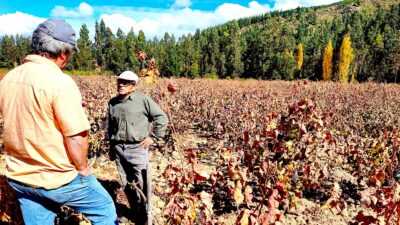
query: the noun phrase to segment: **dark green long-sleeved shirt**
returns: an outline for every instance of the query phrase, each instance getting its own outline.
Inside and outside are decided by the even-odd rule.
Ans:
[[[133,92],[128,98],[124,100],[118,97],[112,98],[109,103],[108,119],[109,119],[108,125],[109,139],[111,141],[131,143],[138,142],[147,137],[151,137],[155,142],[164,137],[168,122],[168,118],[163,110],[148,96],[141,93]],[[152,132],[150,132],[151,123],[153,124]]]

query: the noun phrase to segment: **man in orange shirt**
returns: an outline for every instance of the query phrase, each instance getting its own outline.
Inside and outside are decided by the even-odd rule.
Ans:
[[[109,225],[118,223],[114,204],[112,198],[91,173],[87,158],[88,146],[88,130],[90,126],[81,104],[82,100],[80,92],[74,81],[67,75],[63,73],[61,69],[65,68],[73,52],[78,50],[74,30],[66,21],[59,19],[49,19],[39,25],[32,35],[31,54],[26,57],[23,65],[17,67],[8,73],[0,82],[0,111],[4,119],[4,130],[3,134],[6,153],[6,170],[5,174],[11,187],[16,191],[25,223],[27,225],[41,225],[54,224],[55,213],[61,205],[67,205],[86,215],[93,225]]]

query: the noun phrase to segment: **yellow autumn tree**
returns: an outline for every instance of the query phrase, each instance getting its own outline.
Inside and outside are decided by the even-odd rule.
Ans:
[[[378,34],[376,38],[376,43],[375,43],[377,47],[381,48],[382,50],[384,47],[383,38],[381,34]]]
[[[328,81],[332,79],[332,66],[333,52],[333,48],[331,38],[328,42],[327,46],[325,47],[323,59],[323,79],[324,81]]]
[[[302,67],[303,63],[303,44],[300,42],[297,46],[297,70],[299,70],[300,71]]]
[[[339,80],[339,81],[343,83],[347,83],[349,80],[349,78],[350,66],[354,58],[353,50],[351,46],[351,42],[350,35],[347,34],[344,38],[342,44],[340,48],[339,70],[338,72]]]

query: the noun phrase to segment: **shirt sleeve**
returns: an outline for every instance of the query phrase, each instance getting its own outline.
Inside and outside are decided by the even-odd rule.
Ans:
[[[151,131],[150,137],[155,141],[157,141],[163,138],[164,138],[169,120],[168,119],[167,115],[165,113],[150,97],[146,97],[145,100],[145,107],[149,115],[152,119],[154,123],[154,127],[152,133]]]
[[[53,102],[53,108],[56,120],[58,121],[61,127],[64,136],[72,136],[80,133],[91,128],[87,117],[82,106],[82,99],[81,94],[78,87],[72,79],[73,78],[67,77],[70,79],[65,79],[63,84],[60,85],[58,92]]]
[[[110,101],[108,105],[108,111],[107,116],[108,114],[108,118],[107,123],[108,121],[107,131],[108,139],[109,143],[111,143],[112,131],[112,127],[111,114],[112,107],[111,100]]]

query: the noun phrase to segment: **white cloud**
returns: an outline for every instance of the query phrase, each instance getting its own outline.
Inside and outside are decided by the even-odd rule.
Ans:
[[[132,27],[137,32],[142,29],[148,39],[156,36],[162,38],[165,32],[171,33],[178,37],[184,34],[192,33],[193,34],[197,28],[203,29],[212,26],[220,24],[231,20],[250,16],[265,13],[271,10],[268,5],[262,5],[255,1],[251,1],[247,7],[236,4],[226,3],[221,5],[213,12],[206,12],[192,9],[187,7],[179,9],[166,10],[162,10],[157,14],[152,11],[148,11],[136,9],[124,9],[124,14],[120,13],[107,13],[107,9],[101,8],[104,13],[100,16],[115,34],[119,26],[126,34]],[[115,8],[109,11],[111,12],[115,12]],[[140,18],[141,19],[134,19],[132,18]]]
[[[172,8],[176,9],[181,8],[183,8],[190,7],[192,4],[191,0],[175,0],[174,5],[173,3]]]
[[[301,6],[301,0],[276,0],[274,5],[273,10],[286,10],[296,8]]]
[[[6,14],[0,15],[0,36],[8,35],[13,34],[13,35],[17,34],[21,34],[25,36],[30,36],[35,29],[36,29],[39,24],[45,20],[44,18],[40,18],[32,15],[16,11],[18,12],[11,14]]]
[[[195,10],[188,7],[192,2],[189,0],[176,0],[173,6],[170,10],[160,9],[151,9],[126,7],[122,8],[114,7],[106,7],[96,8],[96,11],[102,13],[101,17],[109,28],[115,33],[119,26],[126,34],[132,27],[136,33],[140,30],[144,32],[147,38],[151,38],[155,36],[162,38],[165,32],[171,33],[178,37],[184,34],[194,33],[197,28],[202,29],[224,23],[231,20],[263,14],[275,10],[286,10],[301,7],[333,3],[339,0],[274,0],[274,4],[272,7],[268,4],[261,4],[254,0],[250,2],[245,6],[239,4],[225,3],[218,6],[215,11],[209,12]]]
[[[82,2],[77,8],[71,9],[67,9],[66,7],[62,6],[56,6],[52,9],[51,14],[52,17],[74,18],[85,18],[89,17],[93,15],[93,8],[88,4],[84,2]]]
[[[45,21],[48,18],[42,18],[38,17],[28,14],[16,11],[16,13],[0,15],[0,37],[6,35],[14,35],[18,34],[26,36],[31,36],[33,32],[41,22]],[[74,29],[78,37],[79,36],[79,32],[82,25],[82,19],[67,19],[67,21]],[[86,25],[87,25],[90,32],[90,37],[94,37],[94,28],[95,18],[85,20]]]
[[[52,16],[57,17],[64,17],[73,26],[78,36],[82,21],[85,22],[89,29],[91,39],[94,35],[94,23],[97,18],[99,20],[104,19],[107,26],[111,28],[114,34],[115,34],[119,26],[126,34],[132,27],[136,33],[140,30],[144,31],[147,38],[152,38],[156,36],[160,38],[167,32],[173,34],[177,37],[190,33],[194,33],[197,28],[202,29],[224,23],[230,20],[262,14],[275,10],[285,10],[298,7],[304,7],[325,4],[330,4],[339,0],[273,0],[274,5],[262,4],[254,0],[250,2],[246,6],[230,3],[225,3],[220,5],[213,11],[206,12],[192,9],[186,6],[191,4],[191,0],[176,0],[174,4],[183,8],[160,9],[154,8],[122,7],[112,6],[91,6],[84,2],[74,9],[68,9],[62,6],[56,6],[52,11]],[[45,19],[20,12],[15,12],[17,13],[0,15],[0,36],[6,34],[21,34],[30,35],[40,22],[44,21]],[[100,17],[94,16],[94,10]]]
[[[306,7],[310,6],[325,5],[331,4],[340,1],[338,0],[301,0],[300,3],[301,1],[301,6]]]
[[[325,5],[334,3],[340,1],[338,0],[274,0],[273,2],[275,3],[273,7],[273,10],[286,10],[295,8],[300,7],[307,7],[321,5]]]
[[[225,3],[221,5],[216,9],[215,14],[218,18],[219,17],[224,20],[229,20],[247,17],[251,16],[265,13],[271,10],[270,6],[268,5],[262,5],[255,1],[251,1],[253,2],[250,2],[248,7],[243,6],[241,5],[229,3]]]
[[[101,15],[101,19],[103,19],[106,25],[115,33],[119,26],[126,34],[132,27],[137,34],[139,30],[142,30],[145,34],[147,38],[152,38],[156,36],[160,38],[167,32],[176,36],[174,37],[179,37],[184,34],[193,33],[198,28],[205,28],[219,23],[219,21],[215,15],[211,13],[207,13],[196,10],[193,10],[189,8],[179,9],[172,12],[166,12],[158,14],[157,17],[146,18],[138,20],[136,20],[131,17],[120,14],[105,14]],[[121,21],[125,21],[122,24]]]

